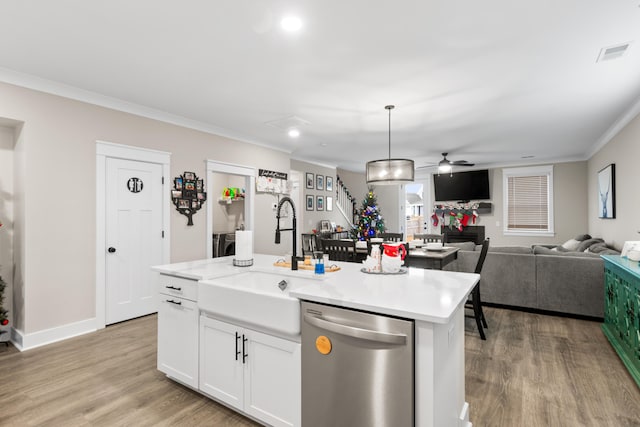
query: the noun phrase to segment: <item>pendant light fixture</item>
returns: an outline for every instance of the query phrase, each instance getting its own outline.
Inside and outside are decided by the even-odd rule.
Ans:
[[[384,107],[389,111],[389,153],[387,159],[376,160],[367,162],[366,167],[367,184],[387,185],[408,183],[414,181],[414,175],[415,169],[413,160],[405,159],[391,159],[391,110],[396,107],[393,105],[388,105]]]

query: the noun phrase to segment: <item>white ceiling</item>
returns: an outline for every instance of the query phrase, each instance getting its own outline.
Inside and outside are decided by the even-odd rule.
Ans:
[[[388,156],[388,114],[383,106],[395,103],[391,118],[391,156],[413,158],[418,166],[438,161],[446,150],[451,160],[467,160],[481,166],[586,159],[640,111],[640,0],[488,1],[401,0],[397,1],[345,0],[244,0],[30,1],[0,0],[0,80],[64,95],[284,150],[296,158],[362,172],[366,161]],[[283,130],[265,123],[293,116],[305,120],[299,139],[290,139]],[[601,48],[631,42],[628,52],[619,59],[596,63]],[[297,34],[286,33],[279,28],[281,16],[294,13],[305,23]]]

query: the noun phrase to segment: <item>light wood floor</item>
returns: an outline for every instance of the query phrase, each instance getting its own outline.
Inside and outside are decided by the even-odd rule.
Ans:
[[[498,309],[486,308],[489,327],[487,341],[481,341],[473,328],[472,320],[468,319],[466,337],[466,396],[471,408],[471,420],[475,426],[546,426],[640,426],[640,390],[633,381],[600,331],[599,323]],[[256,426],[253,422],[198,394],[167,379],[156,370],[156,319],[154,315],[111,326],[101,331],[21,353],[12,347],[0,346],[0,426]]]

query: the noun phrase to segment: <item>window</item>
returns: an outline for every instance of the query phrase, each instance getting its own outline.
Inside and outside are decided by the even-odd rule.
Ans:
[[[540,166],[538,167],[531,167],[503,169],[504,225],[504,235],[525,235],[554,236],[553,211],[553,166]]]

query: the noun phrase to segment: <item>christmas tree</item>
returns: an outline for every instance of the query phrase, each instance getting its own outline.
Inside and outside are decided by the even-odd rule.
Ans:
[[[0,326],[6,326],[9,322],[9,320],[7,316],[8,315],[8,311],[4,309],[4,293],[6,285],[6,284],[0,275]],[[0,222],[0,227],[2,227],[2,222]],[[0,332],[1,336],[2,332]]]
[[[362,204],[362,208],[359,214],[359,222],[357,226],[358,240],[364,240],[374,236],[378,233],[385,231],[384,221],[377,205],[377,199],[372,189],[370,188]]]
[[[8,325],[9,321],[7,317],[8,313],[8,311],[3,308],[4,300],[4,293],[6,285],[6,284],[0,275],[0,325],[3,326]]]

